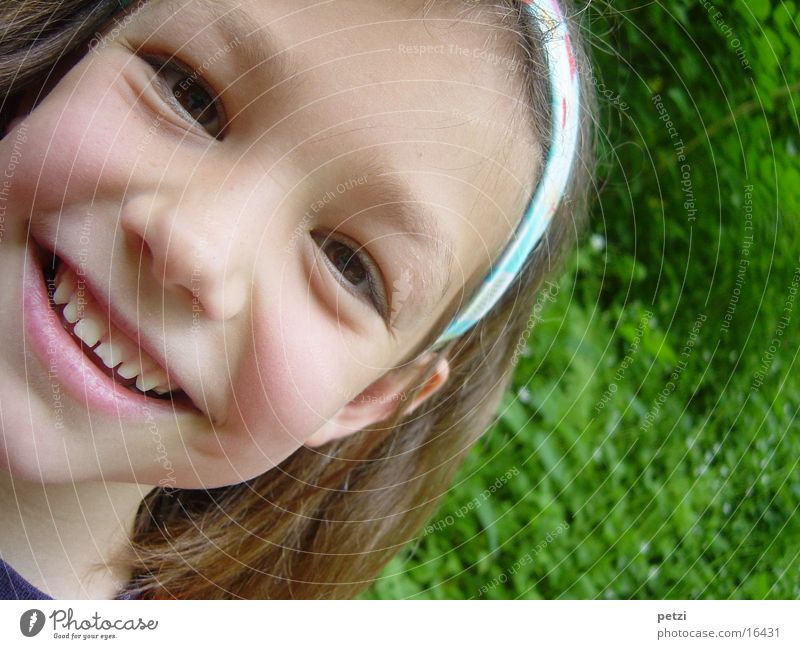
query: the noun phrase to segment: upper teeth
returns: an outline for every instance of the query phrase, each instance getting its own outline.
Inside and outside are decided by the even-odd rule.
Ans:
[[[79,285],[78,278],[72,270],[62,264],[55,279],[55,288],[53,300],[57,305],[64,305],[63,314],[67,321],[74,324],[73,333],[89,347],[92,351],[110,369],[118,368],[114,371],[124,379],[136,378],[136,387],[143,392],[152,390],[160,394],[164,394],[173,390],[166,374],[151,357],[116,328],[101,311],[84,285]]]
[[[83,318],[77,321],[73,329],[74,333],[84,342],[91,347],[98,343],[101,337],[107,333],[107,329],[104,325],[99,314],[95,314],[86,308]],[[107,343],[102,343],[101,347]]]
[[[60,281],[55,288],[53,300],[58,305],[67,304],[72,296],[76,289],[75,276],[73,272],[61,272],[59,275]]]

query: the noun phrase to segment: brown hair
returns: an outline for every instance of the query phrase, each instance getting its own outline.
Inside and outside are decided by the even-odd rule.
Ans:
[[[140,505],[128,555],[119,560],[134,570],[127,590],[143,598],[352,598],[372,582],[393,555],[411,540],[430,516],[468,450],[492,422],[500,400],[506,389],[543,280],[555,273],[581,229],[586,212],[593,157],[594,99],[587,75],[581,73],[582,109],[578,158],[563,201],[545,237],[501,300],[477,326],[438,352],[448,357],[451,369],[448,382],[409,416],[403,412],[435,367],[435,357],[389,420],[318,450],[302,447],[276,468],[243,483],[211,490],[154,488]],[[0,23],[5,31],[0,48],[0,121],[10,113],[10,105],[24,87],[45,77],[55,64],[104,26],[119,8],[116,2],[87,3],[83,0],[34,0],[23,3],[0,3]],[[512,60],[522,62],[521,103],[531,108],[523,114],[528,127],[546,152],[550,133],[550,93],[540,31],[530,25],[518,0],[459,1],[462,16],[487,16],[508,37]],[[572,42],[579,71],[588,70],[588,60],[577,24],[570,17]],[[433,342],[458,308],[454,301],[418,348],[418,354]],[[465,286],[466,297],[475,286]]]

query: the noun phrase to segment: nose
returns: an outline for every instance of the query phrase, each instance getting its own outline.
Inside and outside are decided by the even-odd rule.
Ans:
[[[236,248],[235,209],[225,215],[207,202],[187,199],[185,194],[178,199],[161,196],[140,196],[132,198],[124,205],[120,216],[122,229],[132,237],[134,252],[141,260],[142,266],[149,265],[153,278],[167,290],[173,292],[189,292],[193,310],[199,311],[208,318],[220,321],[234,318],[245,308],[249,293],[245,259]]]

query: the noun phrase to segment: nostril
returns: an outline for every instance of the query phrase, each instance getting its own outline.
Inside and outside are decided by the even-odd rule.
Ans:
[[[137,234],[132,232],[127,232],[129,249],[132,255],[132,262],[140,279],[140,281],[145,278],[151,276],[161,284],[166,285],[166,275],[165,260],[157,258],[154,254],[150,244],[143,238]]]
[[[138,264],[140,268],[145,265],[152,265],[153,261],[153,254],[149,244],[138,234],[130,232],[126,232],[127,244],[128,248],[132,253],[134,262]]]

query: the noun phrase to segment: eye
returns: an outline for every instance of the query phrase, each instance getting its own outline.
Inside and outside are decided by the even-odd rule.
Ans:
[[[338,239],[334,239],[330,234],[312,232],[311,236],[322,250],[346,289],[369,301],[381,317],[386,321],[388,311],[382,274],[372,259],[364,252],[361,246],[352,246]]]
[[[191,72],[173,59],[146,57],[145,60],[154,70],[158,79],[159,90],[166,100],[183,118],[200,126],[212,137],[219,139],[222,132],[224,121],[223,117],[224,113],[220,104],[215,98],[215,94],[197,72]]]

